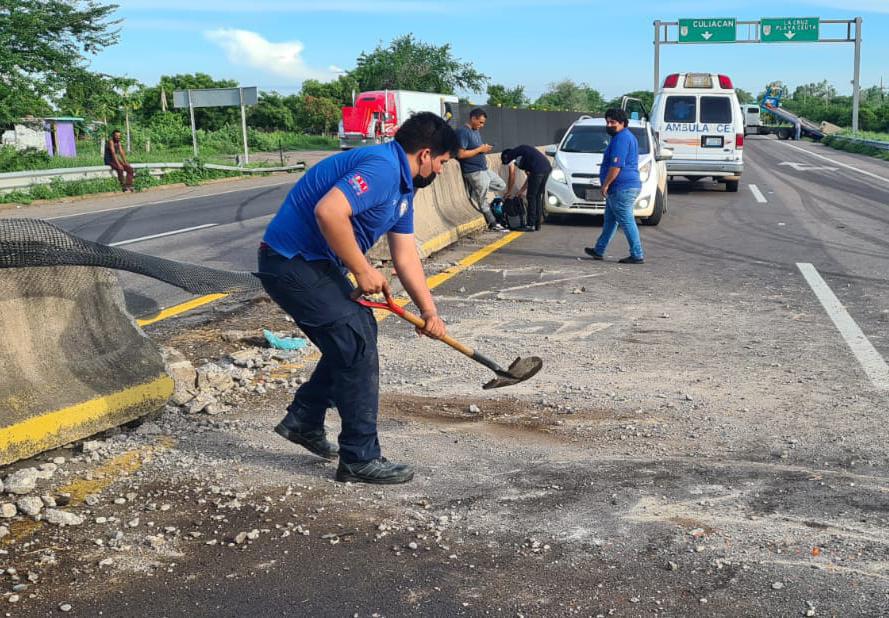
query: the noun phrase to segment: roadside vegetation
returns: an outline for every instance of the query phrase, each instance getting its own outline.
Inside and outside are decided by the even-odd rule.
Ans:
[[[889,150],[885,150],[844,138],[861,139],[886,142],[889,145],[889,134],[874,132],[862,132],[854,133],[850,131],[844,131],[835,135],[826,136],[820,141],[824,144],[832,148],[848,152],[870,156],[884,160],[889,161]]]
[[[55,177],[48,183],[32,185],[27,191],[14,191],[0,195],[0,204],[29,204],[36,200],[49,200],[103,193],[121,192],[121,188],[117,179],[110,171],[107,179],[102,178],[76,181],[63,181]],[[158,186],[183,183],[190,186],[198,185],[205,181],[214,179],[241,176],[241,172],[207,169],[202,160],[187,160],[183,168],[168,171],[163,176],[152,176],[146,169],[137,169],[134,179],[134,188],[137,192]]]

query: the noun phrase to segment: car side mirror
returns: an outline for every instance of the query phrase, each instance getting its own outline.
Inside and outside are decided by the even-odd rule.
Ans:
[[[656,157],[656,161],[667,161],[672,159],[674,154],[673,150],[669,148],[661,148]]]
[[[557,146],[553,145],[549,146],[545,149],[545,154],[548,156],[553,157],[556,155],[557,151]]]

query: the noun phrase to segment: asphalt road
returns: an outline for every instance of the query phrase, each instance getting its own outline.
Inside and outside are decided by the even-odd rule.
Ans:
[[[889,356],[887,259],[889,164],[812,145],[753,138],[747,142],[747,168],[738,194],[710,182],[672,184],[669,211],[659,227],[642,228],[646,265],[619,265],[627,246],[618,235],[601,263],[582,254],[598,234],[600,222],[577,217],[522,236],[433,290],[451,334],[500,361],[536,353],[545,365],[534,379],[502,391],[480,391],[490,372],[391,319],[380,325],[383,454],[416,465],[417,478],[409,485],[383,488],[332,483],[333,469],[270,433],[290,396],[287,388],[254,395],[218,418],[172,412],[158,421],[171,446],[102,494],[83,528],[49,532],[7,559],[19,572],[42,571],[28,615],[55,615],[60,602],[103,615],[526,615],[884,616],[889,612],[889,472],[887,390],[879,381],[879,363]],[[109,243],[211,223],[217,226],[131,244],[137,250],[238,269],[250,268],[258,235],[284,193],[236,195],[220,209],[186,202],[97,215],[62,221]],[[203,320],[170,320],[148,328],[150,336],[201,363],[239,348],[219,335],[230,328],[253,332],[282,317],[266,304]],[[861,331],[846,340],[816,296],[811,269],[809,263]],[[163,304],[177,298],[126,279],[130,302]],[[489,232],[435,257],[449,264],[499,237]],[[38,550],[52,544],[61,568],[36,565]],[[132,433],[132,443],[112,442],[112,450],[138,447],[155,438]],[[124,538],[112,552],[94,543],[119,531]],[[865,339],[874,345],[877,357],[857,356]],[[259,536],[244,545],[231,540],[254,528]],[[169,529],[163,543],[145,536]],[[151,508],[151,502],[172,504],[165,512]],[[312,534],[289,533],[297,522]],[[241,507],[225,506],[239,491]],[[117,520],[92,525],[95,515]],[[112,501],[132,490],[134,500]]]
[[[659,227],[645,230],[649,261],[669,259],[691,271],[717,266],[729,272],[768,278],[798,277],[797,262],[812,263],[884,355],[889,345],[889,329],[880,328],[882,312],[889,307],[889,294],[884,277],[889,233],[889,164],[805,142],[781,142],[773,138],[749,137],[745,153],[746,170],[738,194],[725,193],[719,185],[704,181],[692,186],[680,181],[670,185],[670,214]],[[87,239],[120,244],[132,250],[234,270],[252,270],[255,266],[255,248],[266,224],[285,197],[290,184],[97,213],[55,218],[55,224]],[[125,274],[123,278],[131,311],[140,317],[188,299],[188,295],[165,284]],[[528,250],[557,258],[567,247],[590,241],[600,222],[580,217],[561,227],[559,241],[550,244],[551,233],[522,243],[534,247]],[[566,233],[571,240],[563,245]]]

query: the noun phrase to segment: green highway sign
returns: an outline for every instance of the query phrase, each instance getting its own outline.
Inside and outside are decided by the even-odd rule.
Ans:
[[[810,42],[819,40],[819,30],[820,22],[819,18],[762,18],[760,22],[761,28],[761,38],[762,43],[773,42]]]
[[[699,18],[695,19],[679,19],[679,43],[719,43],[736,41],[736,18]]]

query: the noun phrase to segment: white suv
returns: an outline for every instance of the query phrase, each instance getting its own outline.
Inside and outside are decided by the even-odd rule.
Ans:
[[[600,190],[599,171],[605,149],[610,139],[605,129],[605,119],[582,116],[568,130],[559,144],[548,148],[545,154],[554,157],[552,172],[546,184],[545,213],[548,219],[571,214],[604,215],[605,203]],[[628,128],[638,140],[638,161],[642,187],[635,204],[635,216],[645,225],[657,225],[667,209],[668,193],[666,167],[665,162],[673,154],[665,149],[660,149],[648,122],[644,120],[630,119]]]

